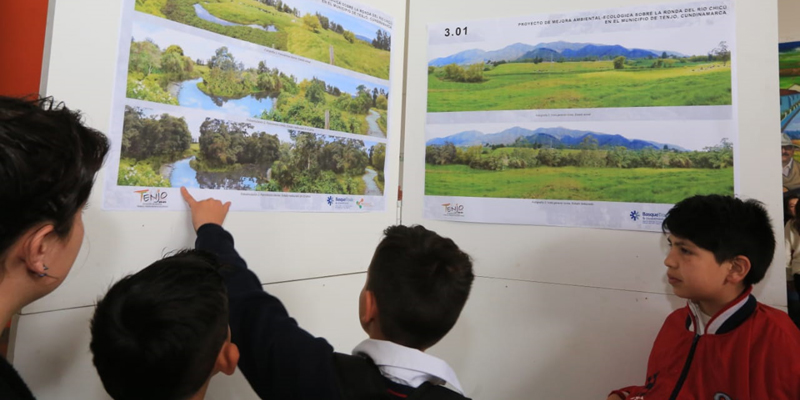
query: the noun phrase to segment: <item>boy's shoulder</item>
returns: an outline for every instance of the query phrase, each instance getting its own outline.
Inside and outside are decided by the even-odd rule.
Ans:
[[[783,346],[791,346],[790,348],[796,350],[800,350],[800,330],[793,322],[786,313],[782,311],[762,303],[758,301],[756,310],[754,314],[753,329],[757,331],[757,337],[763,339],[769,346],[779,348],[790,349]]]

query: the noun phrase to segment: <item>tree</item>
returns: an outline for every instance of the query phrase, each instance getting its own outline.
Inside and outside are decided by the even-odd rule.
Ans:
[[[388,100],[386,96],[382,94],[380,95],[379,95],[375,102],[375,107],[379,109],[386,110],[388,107]]]
[[[453,64],[449,64],[444,67],[444,77],[449,80],[456,81],[464,81],[465,71],[461,67],[454,63]]]
[[[723,66],[725,66],[727,62],[731,59],[731,53],[727,45],[727,41],[721,41],[717,47],[712,52],[717,59],[723,62]]]
[[[214,56],[212,56],[208,63],[208,68],[216,68],[220,69],[224,71],[232,70],[236,70],[237,64],[235,59],[226,46],[224,46],[217,49]]]
[[[663,59],[667,59],[668,57],[667,53],[665,52],[666,51],[662,52],[662,54],[660,58]]]
[[[148,39],[142,42],[132,42],[129,61],[129,70],[141,72],[146,76],[153,72],[153,71],[161,68],[161,52],[159,48],[155,43]]]
[[[579,143],[579,148],[583,150],[597,150],[598,148],[598,143],[599,143],[597,139],[590,135],[586,135],[582,140],[580,144]]]
[[[613,61],[614,69],[618,69],[619,70],[624,69],[624,65],[626,60],[626,57],[622,56],[617,56]]]
[[[463,81],[468,82],[481,82],[485,79],[483,78],[484,66],[484,62],[474,64],[470,65],[464,72],[464,76]]]
[[[311,83],[306,91],[305,98],[312,103],[316,104],[325,103],[325,88],[324,84],[320,81],[316,79],[312,79]]]
[[[383,50],[389,51],[391,47],[391,37],[389,33],[380,29],[376,33],[376,37],[371,43],[373,47]]]
[[[352,32],[345,30],[342,34],[343,36],[348,42],[353,43],[355,42],[355,36]]]
[[[315,15],[307,14],[303,17],[303,21],[306,26],[312,31],[316,33],[319,33],[322,26],[319,19]]]
[[[386,149],[386,145],[382,143],[376,144],[370,149],[370,164],[378,171],[382,171],[385,165]]]
[[[179,75],[183,72],[184,68],[184,60],[182,56],[177,52],[172,52],[166,51],[161,60],[162,69],[167,73],[175,74]]]
[[[320,23],[322,28],[326,30],[330,30],[330,23],[329,18],[326,17],[317,12],[315,14],[318,19]]]

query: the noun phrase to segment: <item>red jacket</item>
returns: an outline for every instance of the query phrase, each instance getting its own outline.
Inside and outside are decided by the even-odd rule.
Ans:
[[[692,303],[672,313],[666,320],[656,339],[648,361],[647,378],[645,386],[631,386],[612,392],[628,400],[665,400],[669,399],[704,400],[800,400],[800,332],[785,313],[757,302],[748,290],[713,317],[705,328],[697,316],[699,309]]]

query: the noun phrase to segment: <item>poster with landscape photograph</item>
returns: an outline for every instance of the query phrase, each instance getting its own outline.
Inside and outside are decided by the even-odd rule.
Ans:
[[[390,87],[388,76],[391,20],[355,3],[328,0],[264,1],[178,1],[126,0],[123,13],[111,130],[114,145],[106,166],[105,209],[185,209],[177,189],[184,186],[233,204],[234,210],[337,212],[384,211],[385,160],[388,138]],[[309,54],[290,51],[302,39],[301,48],[330,47],[331,63],[322,63]]]
[[[780,107],[781,131],[789,135],[791,139],[800,142],[800,118],[796,118],[800,108],[800,42],[788,42],[779,44],[780,91]]]
[[[735,40],[733,4],[730,0],[661,5],[478,21],[465,21],[429,26],[428,83],[425,167],[425,214],[427,218],[472,222],[577,226],[657,231],[671,205],[694,194],[735,194],[734,162],[738,128],[733,109],[735,101]]]

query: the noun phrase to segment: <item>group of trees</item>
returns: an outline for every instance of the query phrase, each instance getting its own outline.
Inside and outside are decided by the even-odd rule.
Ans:
[[[236,164],[257,164],[263,166],[269,166],[280,157],[280,141],[276,135],[270,135],[263,132],[247,133],[254,128],[253,124],[232,122],[216,119],[206,118],[200,127],[199,145],[200,149],[200,157],[204,165],[213,168],[229,166]]]
[[[376,38],[372,40],[371,45],[376,48],[383,50],[390,51],[391,47],[391,36],[388,32],[381,30],[383,29],[379,29],[376,33]]]
[[[314,78],[310,81],[304,81],[299,84],[297,94],[282,93],[277,98],[271,110],[262,113],[261,118],[274,121],[309,126],[319,128],[325,128],[325,114],[328,113],[328,129],[359,134],[364,132],[366,128],[366,122],[362,116],[368,114],[372,107],[384,110],[388,107],[388,93],[383,89],[374,88],[370,91],[366,86],[360,84],[355,95],[350,95],[318,78]],[[326,95],[334,96],[330,100]]]
[[[443,70],[444,74],[444,79],[456,82],[480,82],[484,81],[484,76],[485,64],[482,62],[469,65],[466,69],[454,63],[445,66]],[[429,73],[435,72],[435,68],[429,67]]]
[[[342,25],[336,23],[318,12],[314,14],[307,14],[302,18],[305,26],[314,33],[320,33],[322,29],[330,31],[342,35],[348,42],[353,43],[358,40],[353,32],[345,29]],[[369,44],[378,49],[390,51],[391,45],[391,34],[379,28],[376,32],[376,38],[372,40]]]
[[[192,138],[186,122],[184,118],[178,118],[165,113],[158,116],[146,117],[141,109],[135,107],[125,106],[122,141],[121,147],[122,157],[142,160],[153,157],[161,157],[172,161],[180,158],[190,146]]]
[[[274,7],[277,11],[293,15],[299,17],[300,13],[299,9],[294,8],[290,6],[284,2],[280,0],[258,0],[263,4]]]
[[[263,176],[256,177],[263,182],[257,185],[257,190],[270,191],[288,191],[304,193],[332,193],[359,194],[363,189],[361,178],[369,165],[382,173],[385,156],[385,144],[374,145],[368,153],[362,140],[336,138],[332,140],[325,136],[306,132],[290,131],[291,142],[281,142],[277,136],[262,132],[252,132],[254,125],[207,118],[200,127],[200,163],[193,164],[197,169],[208,168],[221,168],[239,165],[257,165]],[[271,170],[271,179],[267,181],[267,170]]]
[[[288,75],[275,68],[271,69],[261,60],[257,68],[246,68],[243,63],[237,61],[235,57],[225,46],[217,49],[214,54],[206,63],[209,68],[209,72],[198,87],[208,95],[227,98],[239,98],[252,94],[265,94],[274,95],[285,91],[297,95],[297,79],[292,75]]]
[[[195,66],[195,62],[185,55],[181,47],[173,45],[162,51],[152,40],[137,41],[132,37],[129,56],[127,93],[127,97],[170,104],[177,104],[177,99],[172,98],[167,91],[169,83],[193,78],[199,76]]]
[[[731,167],[733,163],[733,146],[727,139],[723,139],[718,145],[705,148],[701,151],[683,152],[666,148],[661,149],[647,148],[639,150],[631,150],[621,146],[605,149],[597,148],[597,141],[590,138],[575,148],[539,148],[507,146],[502,149],[487,146],[457,147],[451,143],[426,146],[426,163],[436,165],[461,164],[475,169],[498,170],[513,168],[530,168],[540,166],[559,167],[568,166],[622,168],[694,168],[717,169]]]

